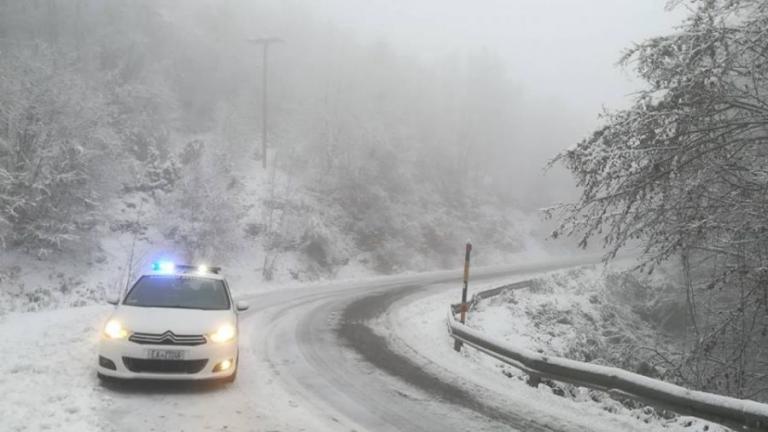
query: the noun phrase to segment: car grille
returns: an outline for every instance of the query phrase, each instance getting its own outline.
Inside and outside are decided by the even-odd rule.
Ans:
[[[143,333],[134,333],[128,338],[132,342],[141,344],[164,345],[172,345],[193,346],[207,343],[204,335],[177,335],[170,331],[167,331],[161,334]]]
[[[123,357],[122,359],[126,368],[132,372],[139,373],[164,373],[187,374],[194,374],[199,372],[204,368],[208,361],[207,359],[193,360],[167,360],[143,359],[128,357]]]

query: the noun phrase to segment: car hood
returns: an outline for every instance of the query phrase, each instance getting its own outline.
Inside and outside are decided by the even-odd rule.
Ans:
[[[225,324],[236,325],[235,314],[230,310],[210,310],[166,308],[139,307],[120,305],[111,318],[116,319],[131,332],[154,333],[158,334],[170,331],[178,335],[189,335],[208,334],[214,332],[221,326]]]

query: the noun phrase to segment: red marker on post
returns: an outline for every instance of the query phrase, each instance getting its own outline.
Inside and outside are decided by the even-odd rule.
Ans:
[[[465,260],[463,282],[462,297],[460,313],[460,321],[463,325],[466,319],[466,315],[468,311],[467,295],[468,289],[469,270],[470,264],[470,255],[472,248],[471,242],[468,241],[466,245]],[[460,351],[462,344],[460,340],[456,340],[453,348],[457,351]]]

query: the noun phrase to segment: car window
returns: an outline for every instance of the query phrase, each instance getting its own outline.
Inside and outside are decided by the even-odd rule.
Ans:
[[[230,302],[224,281],[214,279],[195,277],[163,275],[164,276],[143,276],[134,286],[126,297],[124,305],[143,307],[181,308],[211,310],[224,310],[230,308]]]

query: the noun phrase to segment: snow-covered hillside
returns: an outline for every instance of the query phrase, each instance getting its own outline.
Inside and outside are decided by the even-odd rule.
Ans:
[[[484,209],[473,223],[464,223],[461,212],[451,210],[439,201],[391,203],[386,215],[364,217],[317,191],[299,176],[287,174],[279,169],[255,170],[253,160],[236,160],[210,150],[219,144],[214,137],[179,140],[180,152],[194,143],[199,153],[194,176],[184,174],[175,190],[132,191],[109,200],[101,210],[103,221],[59,252],[38,259],[23,249],[0,250],[0,312],[42,310],[65,306],[79,306],[103,301],[105,294],[120,292],[154,261],[162,258],[223,266],[235,294],[264,290],[273,285],[455,267],[461,263],[462,242],[470,237],[478,240],[476,262],[486,265],[505,263],[517,256],[542,256],[546,254],[536,237],[536,217],[519,212]],[[364,232],[381,217],[391,220],[369,239]],[[195,177],[202,172],[208,184]],[[229,194],[223,201],[220,193]]]
[[[551,273],[536,279],[532,287],[509,292],[480,301],[470,315],[468,324],[494,337],[540,353],[582,361],[611,365],[649,376],[658,377],[663,374],[663,368],[654,366],[650,360],[655,352],[666,353],[674,351],[673,331],[683,330],[680,320],[680,310],[673,307],[671,296],[663,298],[666,293],[639,280],[635,274],[601,268],[581,268]]]
[[[469,237],[479,245],[477,261],[488,265],[532,248],[530,222],[536,203],[520,181],[511,188],[508,179],[521,176],[510,166],[531,165],[506,153],[517,129],[510,119],[524,110],[505,73],[490,56],[449,68],[398,55],[376,44],[363,43],[347,30],[307,15],[303,7],[239,1],[216,5],[208,1],[108,3],[86,0],[77,4],[55,1],[47,8],[23,1],[0,6],[0,310],[34,309],[90,301],[104,291],[121,289],[154,257],[222,264],[233,280],[253,285],[274,281],[302,281],[452,267],[461,262],[461,247]],[[282,45],[272,72],[256,79],[263,66],[246,42],[258,30],[279,22],[291,44]],[[518,144],[541,150],[537,141],[519,139]]]

